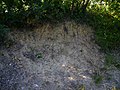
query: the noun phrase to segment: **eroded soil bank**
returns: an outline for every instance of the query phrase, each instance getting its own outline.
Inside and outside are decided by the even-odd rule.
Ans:
[[[10,37],[15,43],[9,47],[3,48],[1,48],[0,65],[0,86],[1,90],[82,90],[82,88],[85,88],[85,90],[111,90],[114,86],[119,87],[120,85],[120,71],[115,71],[105,72],[100,70],[104,67],[104,60],[105,58],[104,53],[100,52],[100,47],[96,44],[95,43],[93,30],[89,27],[85,25],[75,24],[77,23],[70,21],[72,22],[65,22],[65,24],[61,23],[53,26],[49,24],[44,25],[40,25],[37,29],[33,30],[15,30],[11,32]],[[96,85],[94,81],[93,76],[97,74],[99,74],[104,76],[104,78],[100,84]],[[108,76],[112,77],[110,78],[112,79],[107,79]]]

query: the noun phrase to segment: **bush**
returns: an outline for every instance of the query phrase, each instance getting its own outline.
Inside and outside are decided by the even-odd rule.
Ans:
[[[120,21],[112,16],[106,13],[102,13],[104,12],[100,13],[102,12],[100,11],[96,12],[91,12],[87,14],[86,15],[85,21],[83,18],[84,22],[85,22],[94,28],[95,32],[95,38],[96,42],[100,47],[101,45],[102,50],[111,50],[120,48],[119,45],[120,47]]]

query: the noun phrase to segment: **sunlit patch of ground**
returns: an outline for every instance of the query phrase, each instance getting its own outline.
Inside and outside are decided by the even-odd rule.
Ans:
[[[18,30],[14,30],[10,35],[11,38],[17,43],[10,47],[2,50],[3,54],[4,52],[4,57],[6,57],[17,63],[16,67],[17,67],[21,68],[23,72],[26,72],[25,77],[20,79],[20,84],[18,81],[17,83],[16,90],[78,90],[83,86],[84,86],[86,90],[103,90],[110,89],[114,86],[116,85],[114,81],[109,82],[105,81],[98,85],[96,85],[92,77],[96,73],[101,73],[100,69],[104,67],[103,63],[104,61],[104,53],[100,52],[100,48],[99,46],[95,44],[93,30],[89,27],[85,25],[81,25],[77,24],[74,22],[65,22],[65,27],[62,23],[53,26],[49,24],[39,26],[37,29],[33,30],[24,30],[20,31]],[[8,84],[12,87],[13,84]]]

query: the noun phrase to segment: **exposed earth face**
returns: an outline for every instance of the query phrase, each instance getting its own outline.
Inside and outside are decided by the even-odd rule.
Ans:
[[[104,53],[100,52],[100,47],[96,44],[95,43],[93,30],[89,27],[85,25],[81,25],[77,24],[74,22],[65,22],[65,25],[61,23],[55,26],[48,24],[41,26],[34,30],[15,30],[10,34],[10,38],[16,42],[16,43],[9,47],[3,48],[1,48],[0,63],[0,90],[85,90],[98,90],[106,90],[111,89],[115,86],[119,87],[120,83],[120,72],[118,71],[112,71],[108,74],[105,71],[101,72],[101,70],[104,66]],[[112,80],[108,80],[104,79],[100,84],[96,85],[94,81],[93,76],[96,74],[100,74],[106,77],[108,77],[107,75],[114,75]]]

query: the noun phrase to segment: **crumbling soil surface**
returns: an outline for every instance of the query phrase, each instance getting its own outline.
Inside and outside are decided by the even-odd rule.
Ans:
[[[85,90],[112,90],[112,88],[116,87],[120,87],[120,70],[102,71],[102,69],[104,66],[104,61],[105,57],[104,53],[100,51],[100,47],[96,44],[95,45],[94,34],[93,29],[85,25],[75,24],[77,23],[70,21],[72,22],[65,22],[65,25],[62,23],[55,25],[45,24],[47,25],[41,25],[36,29],[32,30],[26,29],[19,30],[15,30],[10,33],[10,38],[15,42],[11,45],[0,49],[0,90]],[[98,74],[102,76],[103,76],[102,81],[98,84],[96,84],[94,79],[93,77]],[[110,76],[111,80],[106,78]]]

